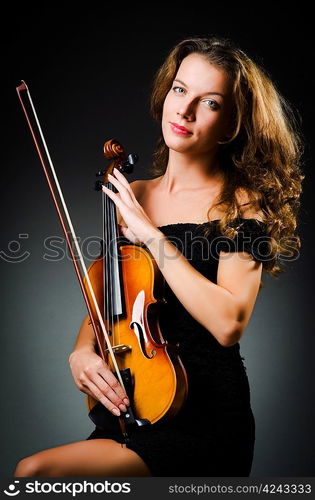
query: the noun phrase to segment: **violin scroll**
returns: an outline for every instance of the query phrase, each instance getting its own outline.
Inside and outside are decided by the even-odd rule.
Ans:
[[[114,167],[123,173],[124,172],[128,173],[132,173],[134,164],[138,161],[139,157],[136,153],[132,153],[127,156],[123,147],[117,140],[113,139],[105,142],[103,150],[104,150],[104,156],[110,160],[114,160],[114,162],[110,164],[109,169],[108,167],[107,173],[111,173],[111,171]]]
[[[135,153],[131,153],[127,156],[123,147],[117,140],[112,139],[105,142],[103,149],[105,158],[112,160],[109,165],[96,173],[96,177],[104,177],[103,182],[99,180],[95,182],[95,190],[99,192],[102,188],[103,183],[108,182],[108,174],[111,174],[114,168],[118,169],[120,172],[129,174],[133,172],[133,167],[140,157]]]

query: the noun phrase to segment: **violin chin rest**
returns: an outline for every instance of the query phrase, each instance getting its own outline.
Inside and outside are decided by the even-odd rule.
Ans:
[[[89,411],[89,417],[96,426],[102,430],[116,433],[120,434],[120,428],[119,421],[118,417],[114,415],[108,410],[104,406],[104,405],[99,402]],[[145,427],[152,424],[148,419],[138,419],[134,417],[133,412],[131,407],[129,406],[126,413],[121,412],[121,416],[124,418],[127,428],[140,427]]]
[[[120,428],[118,418],[103,406],[99,401],[90,411],[88,415],[97,428],[103,430],[107,430],[110,432],[115,432],[120,433]]]

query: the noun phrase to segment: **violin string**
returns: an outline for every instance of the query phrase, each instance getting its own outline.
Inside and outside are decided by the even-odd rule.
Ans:
[[[117,263],[114,259],[116,258],[117,243],[115,237],[115,212],[116,208],[114,202],[106,195],[107,203],[106,215],[107,225],[107,246],[109,258],[108,259],[108,275],[109,287],[107,283],[107,292],[110,288],[110,297],[108,297],[110,305],[108,316],[110,324],[110,329],[112,336],[112,345],[116,345],[121,341],[116,338],[120,339],[120,323],[117,319],[118,315],[115,312],[115,304],[117,308],[116,297],[117,299],[117,287],[119,284],[115,282],[116,273],[114,268]],[[114,192],[114,187],[110,182],[106,185],[110,190]],[[114,321],[114,315],[117,322]],[[116,330],[118,331],[116,336]],[[117,363],[118,365],[118,358]]]
[[[112,276],[112,287],[113,285],[112,293],[112,297],[115,289],[115,294],[116,314],[113,306],[112,313],[112,321],[114,326],[114,314],[115,316],[115,332],[113,326],[113,333],[114,345],[117,345],[118,343],[116,331],[119,327],[118,314],[117,292],[119,284],[116,280],[117,275],[114,271],[115,266],[117,265],[116,258],[116,244],[117,244],[115,236],[116,236],[115,231],[116,207],[115,203],[110,199],[112,206],[111,231],[111,236],[113,239],[111,242],[112,256],[111,261],[113,268],[111,276]],[[111,183],[111,190],[114,191],[114,187]],[[115,191],[119,196],[118,190]]]
[[[116,211],[116,207],[113,201],[113,210],[114,208],[113,217],[112,231],[113,239],[112,245],[113,243],[114,259],[114,265],[119,268],[119,245],[118,240],[119,236],[118,231],[119,233]],[[121,340],[120,321],[119,314],[116,313],[116,325],[115,332],[116,336],[115,340],[116,344],[113,345],[121,345]],[[118,268],[118,273],[114,275],[118,277],[118,282],[116,282],[116,293],[119,288],[121,291],[120,276],[119,270]],[[116,190],[118,196],[120,196],[118,190]],[[121,300],[121,293],[120,298]],[[116,225],[115,223],[116,220]]]
[[[115,210],[114,202],[107,196],[103,193],[105,197],[105,219],[106,223],[105,227],[106,235],[106,247],[107,251],[106,266],[106,284],[105,288],[106,296],[106,313],[108,321],[108,328],[111,332],[112,338],[112,345],[116,346],[116,338],[114,324],[114,284],[114,269],[113,254],[114,250],[113,243],[114,243],[111,239],[114,233],[114,217],[113,210]],[[113,191],[113,185],[108,182],[107,187]]]
[[[111,254],[110,261],[111,268],[110,271],[111,282],[110,280],[111,288],[111,321],[112,341],[113,345],[118,345],[120,342],[120,323],[117,312],[117,310],[115,314],[115,308],[114,304],[118,306],[116,299],[117,299],[117,290],[120,284],[115,281],[116,275],[115,270],[115,266],[119,264],[116,262],[117,252],[117,243],[115,230],[116,208],[114,201],[107,199],[111,209],[109,212],[111,214],[110,221],[110,238],[113,238],[109,242],[109,246]],[[109,189],[114,192],[114,188],[113,184],[109,183]],[[115,317],[115,330],[114,327],[114,315]],[[114,293],[115,291],[115,303],[114,300]]]
[[[114,281],[113,258],[113,250],[112,243],[111,239],[113,235],[113,212],[112,212],[115,207],[114,201],[110,199],[108,200],[109,206],[109,211],[110,217],[108,229],[109,235],[108,241],[110,253],[109,263],[110,265],[110,321],[112,336],[112,343],[115,347],[116,343],[114,333],[114,306],[115,308],[114,301]],[[108,186],[112,192],[114,192],[113,185],[110,182]]]
[[[111,281],[110,279],[111,291],[111,322],[113,345],[117,345],[116,341],[114,325],[115,304],[117,308],[117,293],[114,300],[114,291],[117,292],[117,283],[115,283],[115,275],[114,271],[115,261],[114,263],[115,248],[114,246],[115,242],[111,240],[114,236],[114,232],[115,222],[114,224],[116,206],[113,200],[108,200],[109,204],[111,208],[110,215],[111,215],[110,219],[110,240],[109,245],[111,253],[110,256],[110,267],[111,265],[110,273]],[[114,193],[114,186],[109,182],[109,187]]]
[[[109,312],[108,307],[109,307],[108,300],[108,261],[107,263],[108,257],[108,240],[106,236],[107,222],[107,210],[106,212],[107,198],[102,190],[102,194],[103,224],[102,230],[103,244],[103,297],[104,321],[107,320],[107,329],[109,328],[108,325]]]
[[[112,345],[115,345],[113,325],[113,278],[111,258],[111,243],[110,239],[111,229],[111,218],[110,213],[111,205],[111,201],[108,196],[104,194],[106,197],[106,204],[105,202],[106,210],[106,238],[107,258],[106,262],[107,266],[107,278],[106,282],[107,304],[107,315],[109,328],[111,332],[112,338]],[[111,185],[107,182],[107,187],[112,190]]]
[[[70,230],[73,242],[75,246],[79,262],[83,270],[83,273],[87,283],[102,331],[106,341],[107,346],[120,383],[125,390],[125,387],[120,373],[118,367],[116,359],[113,351],[111,345],[107,331],[94,293],[94,291],[86,268],[80,248],[78,244],[78,240],[75,232],[72,223],[61,189],[50,155],[42,130],[30,93],[26,83],[22,81],[26,91],[27,95],[33,114],[49,164],[57,189],[62,205]],[[21,100],[21,102],[28,120],[28,116]],[[33,135],[33,131],[31,125],[30,127]]]

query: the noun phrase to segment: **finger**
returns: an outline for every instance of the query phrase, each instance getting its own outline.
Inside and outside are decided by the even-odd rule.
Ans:
[[[130,241],[134,243],[137,243],[141,241],[137,238],[136,238],[134,234],[129,228],[121,226],[120,229],[120,234]]]
[[[110,387],[116,394],[119,400],[121,400],[123,404],[127,404],[128,405],[130,404],[128,398],[128,397],[125,391],[120,384],[118,380],[115,376],[110,369],[103,369],[101,368],[98,372],[98,373],[102,378]],[[128,399],[128,402],[122,400]]]
[[[130,184],[126,178],[118,169],[115,168],[114,167],[113,172],[117,178],[126,188],[130,194],[134,202],[138,204],[138,202],[130,185]]]
[[[130,185],[128,181],[124,175],[116,168],[113,168],[113,173],[115,177],[117,177],[118,180],[127,187],[131,186]]]
[[[104,185],[102,187],[103,192],[109,196],[118,207],[121,213],[123,207],[126,207],[126,205],[118,195],[119,194],[115,193]]]
[[[84,386],[86,386],[93,398],[99,401],[112,413],[117,416],[119,416],[121,412],[120,413],[120,409],[113,404],[98,388],[91,380],[88,380]]]
[[[129,188],[122,184],[120,181],[110,174],[108,174],[108,177],[111,183],[115,186],[126,203],[133,203],[133,201]],[[128,186],[129,187],[129,183]]]
[[[123,401],[123,398],[119,397],[117,393],[113,389],[100,375],[96,375],[93,379],[93,382],[99,389],[115,406],[120,408],[120,410],[125,411],[126,411],[126,407]]]

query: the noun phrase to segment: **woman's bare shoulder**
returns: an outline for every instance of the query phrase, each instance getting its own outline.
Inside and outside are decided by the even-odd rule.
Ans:
[[[143,190],[146,188],[148,180],[136,180],[131,182],[130,183],[130,187],[131,187],[133,192],[137,199],[138,199],[138,196],[142,194]]]
[[[141,204],[141,198],[143,198],[149,191],[153,189],[156,184],[155,179],[140,179],[142,180],[137,180],[130,182],[130,186],[138,202]]]
[[[145,190],[153,189],[156,185],[159,178],[154,178],[152,179],[144,179],[133,181],[130,184],[131,187],[136,197],[137,197],[137,193],[139,196]]]

